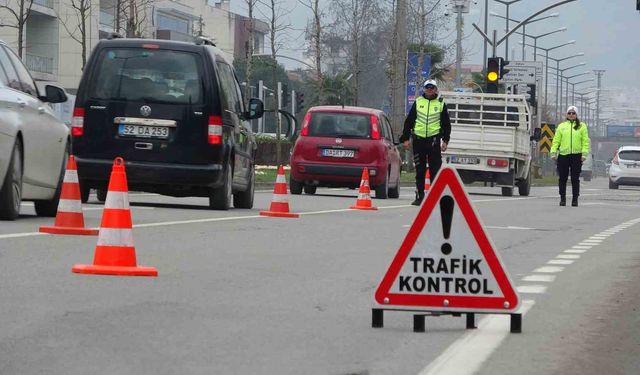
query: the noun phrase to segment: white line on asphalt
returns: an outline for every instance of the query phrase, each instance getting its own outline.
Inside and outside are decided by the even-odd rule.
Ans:
[[[518,293],[527,294],[542,294],[546,292],[547,287],[542,285],[521,285],[516,288],[518,292]]]
[[[582,254],[586,252],[588,250],[576,249],[569,249],[564,251],[566,253]]]
[[[444,352],[425,368],[420,373],[420,375],[470,375],[478,371],[484,362],[509,334],[510,320],[510,316],[503,314],[495,314],[487,316],[481,320],[476,330],[471,330],[447,348]],[[527,312],[536,302],[532,300],[523,300],[521,308],[517,311],[524,316]]]
[[[591,247],[599,245],[598,243],[594,243],[580,242],[577,246],[585,247],[587,246]]]
[[[556,265],[569,265],[575,262],[573,261],[575,260],[554,259],[553,259],[549,261],[548,260],[547,264]]]
[[[578,249],[587,250],[592,248],[594,246],[590,245],[575,245],[571,247],[574,249]]]
[[[570,254],[560,254],[556,256],[556,258],[561,259],[580,259],[580,255]]]
[[[553,282],[557,276],[553,275],[541,275],[533,274],[535,275],[530,275],[523,278],[522,281],[529,282]]]
[[[34,232],[27,232],[25,233],[20,233],[4,234],[0,235],[0,239],[13,238],[27,237],[34,236],[43,235],[46,233]]]
[[[564,267],[556,266],[544,266],[532,271],[535,273],[556,273],[560,272],[564,270]]]

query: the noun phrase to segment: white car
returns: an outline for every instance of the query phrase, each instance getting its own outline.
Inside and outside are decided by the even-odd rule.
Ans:
[[[640,146],[622,146],[617,151],[610,165],[608,174],[609,178],[609,189],[618,189],[618,185],[633,185],[640,186]]]
[[[58,87],[50,85],[45,86],[46,95],[41,96],[34,81],[26,68],[19,58],[4,42],[0,42],[0,220],[14,220],[19,216],[21,201],[26,200],[34,201],[36,213],[40,216],[55,216],[69,148],[69,129],[63,122],[57,119],[54,112],[47,103],[60,103],[67,100],[64,90]]]

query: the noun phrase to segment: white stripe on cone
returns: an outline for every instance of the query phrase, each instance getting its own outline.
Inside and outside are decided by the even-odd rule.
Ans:
[[[134,246],[133,239],[133,234],[132,229],[100,228],[98,241],[97,246],[121,246],[132,247]]]
[[[77,175],[77,170],[66,170],[63,181],[65,183],[79,183],[78,174]]]
[[[129,209],[130,207],[129,205],[128,194],[127,192],[109,191],[107,195],[104,207],[114,209]]]
[[[286,183],[286,179],[284,175],[282,175],[278,174],[276,179],[276,183]]]
[[[71,199],[60,199],[59,202],[57,211],[59,212],[80,213],[82,212],[81,204],[80,200]]]
[[[370,194],[365,193],[361,193],[360,195],[359,193],[358,199],[361,200],[370,200]]]
[[[273,194],[272,202],[281,203],[288,203],[288,198],[286,194]]]

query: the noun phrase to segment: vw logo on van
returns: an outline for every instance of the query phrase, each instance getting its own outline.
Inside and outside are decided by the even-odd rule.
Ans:
[[[140,108],[140,114],[145,117],[147,117],[151,114],[151,110],[150,106],[146,105],[145,105]]]
[[[337,144],[341,144],[342,143],[342,139],[340,138],[336,138],[335,141]]]

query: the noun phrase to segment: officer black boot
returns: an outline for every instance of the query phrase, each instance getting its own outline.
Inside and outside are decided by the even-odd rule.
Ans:
[[[578,198],[577,196],[573,196],[571,205],[574,207],[577,207],[578,205]]]
[[[424,192],[422,192],[416,191],[416,197],[414,201],[411,204],[415,206],[420,206],[421,203],[424,198]]]
[[[560,198],[560,202],[559,205],[562,206],[566,206],[566,198],[565,196],[561,196]]]

